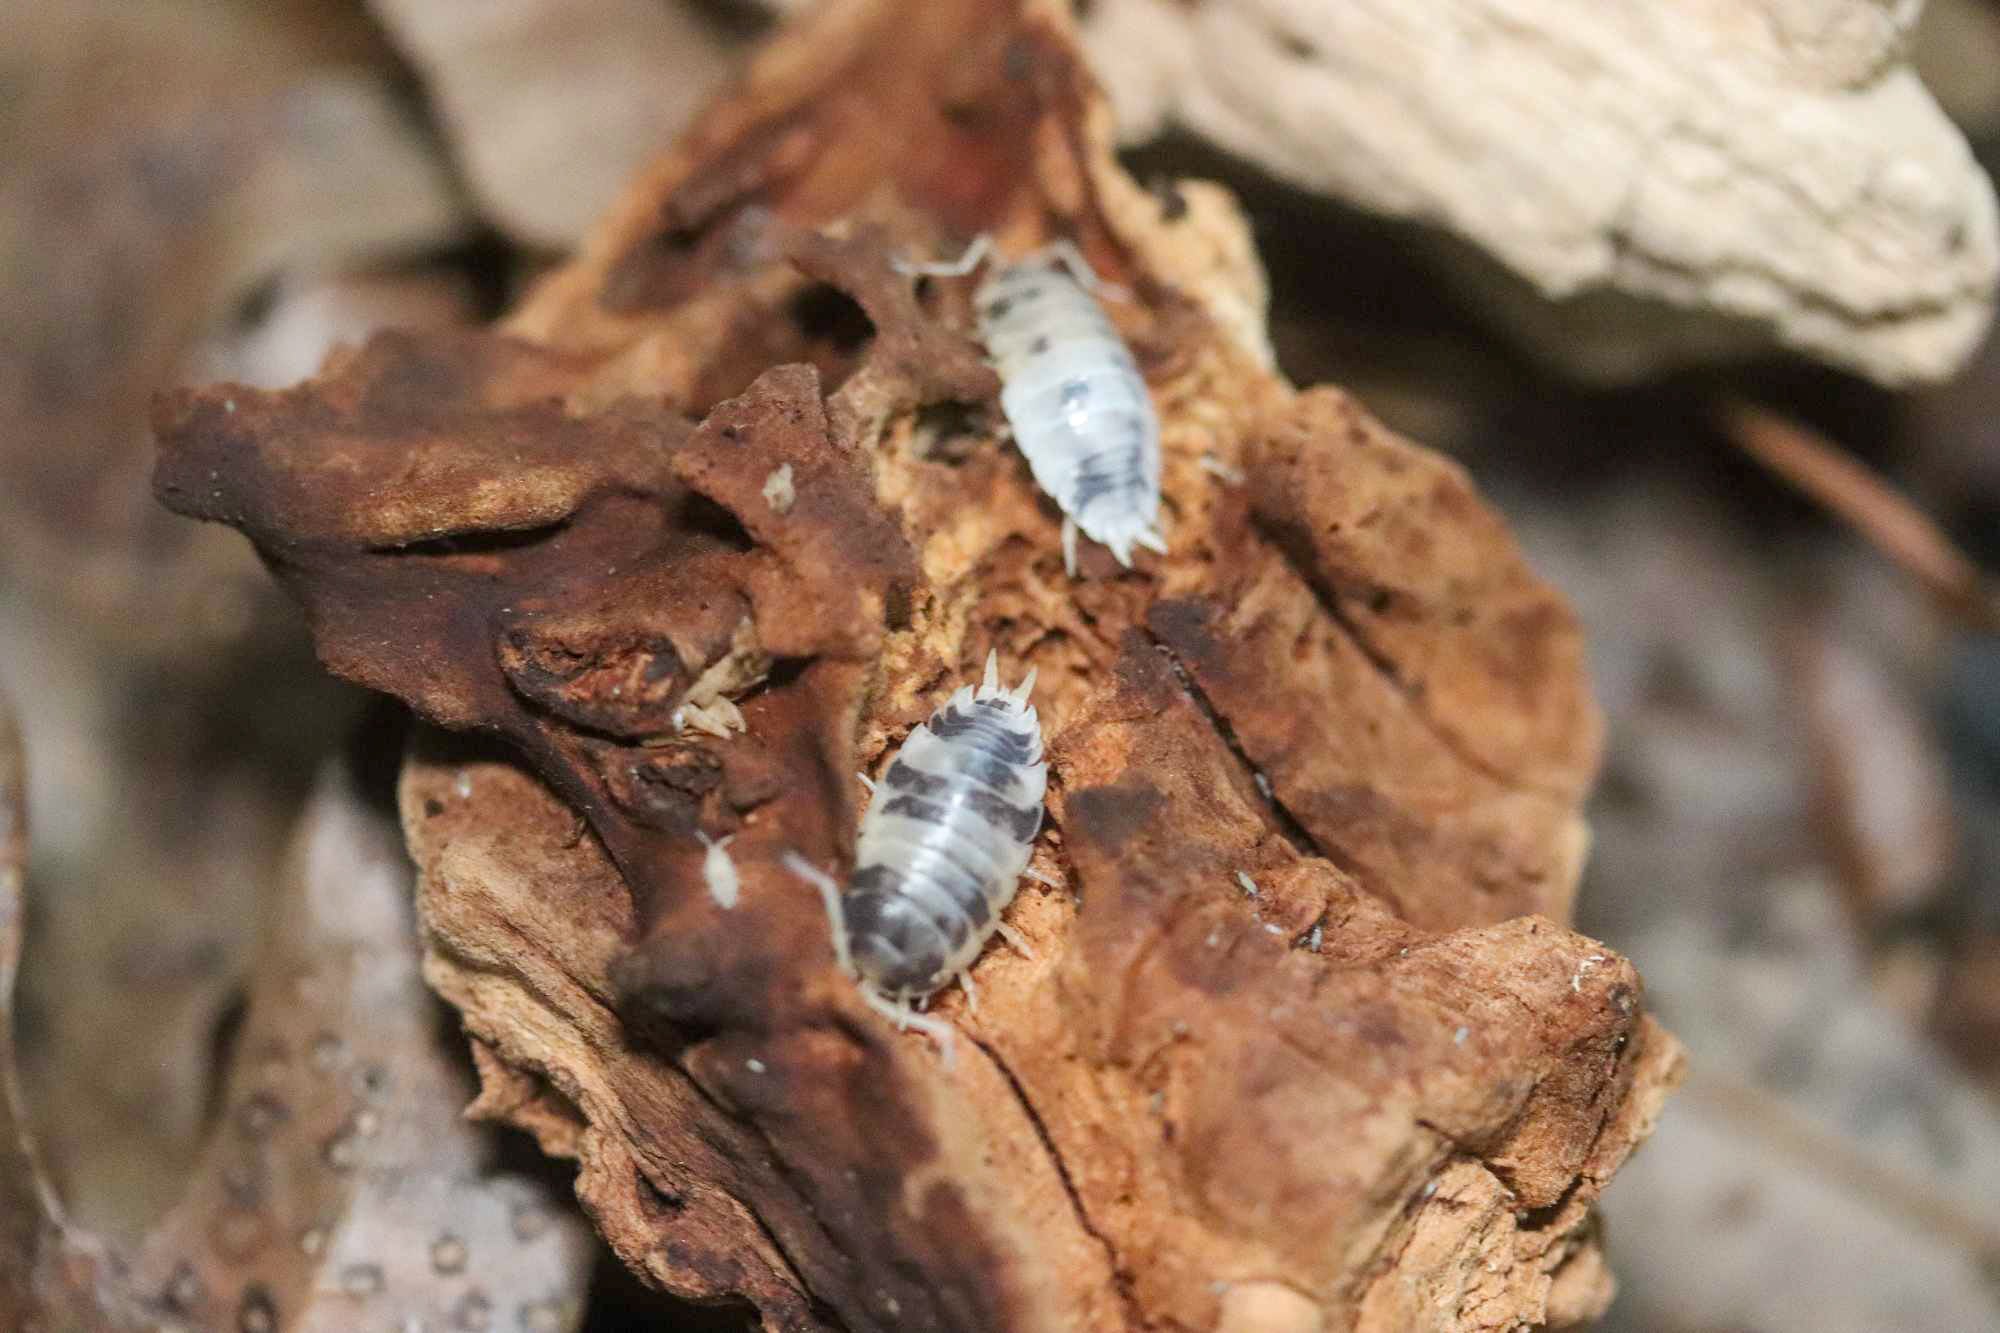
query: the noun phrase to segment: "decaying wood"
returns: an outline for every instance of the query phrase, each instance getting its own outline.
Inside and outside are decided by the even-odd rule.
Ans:
[[[161,401],[158,493],[174,509],[239,526],[304,603],[324,661],[469,738],[430,733],[408,757],[402,795],[433,985],[461,1011],[483,1076],[476,1112],[515,1123],[579,1164],[578,1194],[620,1257],[655,1283],[693,1299],[749,1299],[771,1329],[1485,1329],[1585,1320],[1609,1298],[1590,1210],[1677,1075],[1678,1047],[1647,1015],[1631,964],[1562,927],[1585,840],[1578,809],[1599,745],[1575,623],[1457,469],[1392,435],[1334,389],[1296,393],[1271,372],[1247,230],[1221,192],[1194,183],[1147,195],[1121,174],[1058,5],[862,0],[825,6],[791,27],[499,333],[379,337],[292,392],[221,387]],[[1052,760],[1050,826],[1036,863],[1061,883],[1026,888],[1011,913],[1034,957],[990,951],[977,965],[978,1012],[954,992],[935,1007],[967,1036],[955,1067],[871,1013],[835,968],[819,900],[777,865],[788,848],[826,865],[847,857],[867,769],[993,649],[1010,679],[1032,664]],[[1067,235],[1130,297],[1111,307],[1147,372],[1164,422],[1171,555],[1124,572],[1100,549],[1064,576],[1057,513],[997,434],[996,384],[971,341],[966,285],[899,277],[891,257],[948,253],[987,229],[1011,252]],[[724,911],[703,888],[701,834],[732,835],[742,901]],[[746,730],[715,738],[680,725],[709,692],[736,702]]]
[[[14,1075],[13,988],[24,888],[23,764],[11,716],[0,706],[0,1326],[13,1330],[344,1330],[367,1327],[574,1329],[581,1317],[589,1241],[582,1223],[530,1180],[491,1169],[489,1137],[457,1115],[469,1093],[460,1054],[441,1030],[420,978],[409,903],[412,877],[390,813],[364,799],[347,770],[330,764],[308,805],[271,913],[234,1065],[221,1092],[222,1116],[180,1202],[133,1248],[114,1243],[67,1219],[41,1168]]]
[[[1891,384],[1949,378],[1976,350],[1992,317],[2000,260],[1993,187],[1969,147],[1910,66],[1909,37],[1922,5],[1881,0],[1685,0],[1635,7],[1566,0],[1525,7],[1485,0],[1332,4],[1322,0],[1101,0],[1091,6],[1086,39],[1130,136],[1182,125],[1292,183],[1372,211],[1434,223],[1479,246],[1524,283],[1477,282],[1487,307],[1555,360],[1596,375],[1634,379],[1689,357],[1776,342]],[[1675,319],[1661,302],[1700,317]]]

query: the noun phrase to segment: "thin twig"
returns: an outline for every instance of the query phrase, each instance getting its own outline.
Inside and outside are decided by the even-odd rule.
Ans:
[[[1928,515],[1871,470],[1810,428],[1769,410],[1739,401],[1722,403],[1718,415],[1724,434],[1742,450],[1848,523],[1860,536],[1924,585],[1949,613],[1982,630],[2000,629],[2000,601],[1993,584]]]
[[[1931,1183],[1881,1159],[1847,1137],[1816,1122],[1781,1097],[1740,1079],[1696,1072],[1685,1081],[1682,1095],[1729,1118],[1774,1152],[1809,1166],[1819,1178],[1915,1225],[1922,1234],[1959,1248],[1986,1265],[2000,1263],[2000,1229],[1958,1200],[1942,1193]]]

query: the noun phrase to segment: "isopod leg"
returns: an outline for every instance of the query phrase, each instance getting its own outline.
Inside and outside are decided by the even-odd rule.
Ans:
[[[1082,287],[1096,295],[1118,301],[1129,301],[1132,295],[1121,286],[1106,282],[1099,277],[1073,241],[1063,238],[1044,245],[1024,262],[1045,259],[1053,259],[1061,264]]]
[[[1049,887],[1061,888],[1061,881],[1049,876],[1030,865],[1022,871],[1024,877]]]
[[[958,981],[966,997],[969,1012],[976,1015],[978,1011],[978,999],[977,990],[968,971],[960,973]]]
[[[1211,451],[1203,454],[1198,462],[1204,470],[1231,485],[1244,485],[1248,478],[1242,469],[1226,462]]]
[[[840,886],[828,875],[796,852],[787,851],[781,861],[789,871],[811,884],[819,891],[828,915],[838,966],[845,975],[853,976],[854,972],[845,925]]]
[[[876,783],[864,773],[857,771],[856,776],[871,796],[876,792]]]
[[[858,988],[863,999],[872,1008],[896,1024],[899,1029],[914,1028],[926,1034],[939,1046],[945,1067],[950,1070],[955,1064],[954,1030],[947,1022],[918,1013],[907,1004],[892,1000],[863,985]]]
[[[1007,943],[1025,958],[1031,961],[1035,959],[1035,955],[1024,936],[1016,929],[1004,921],[997,922],[997,931]]]
[[[893,270],[908,276],[961,277],[969,273],[983,261],[991,250],[993,242],[991,234],[983,233],[973,241],[957,260],[949,261],[916,262],[892,256],[890,263]]]
[[[1079,530],[1074,518],[1065,516],[1061,538],[1066,574],[1072,578],[1076,577],[1078,572],[1078,538]]]

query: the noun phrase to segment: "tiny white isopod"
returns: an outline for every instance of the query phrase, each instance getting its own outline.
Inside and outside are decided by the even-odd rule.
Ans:
[[[710,895],[720,909],[729,910],[736,906],[740,897],[740,882],[738,872],[726,848],[736,837],[733,833],[716,841],[697,828],[696,834],[706,849],[703,864],[703,879]]]

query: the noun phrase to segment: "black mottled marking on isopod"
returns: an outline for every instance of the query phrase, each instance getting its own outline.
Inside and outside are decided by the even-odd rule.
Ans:
[[[971,751],[966,758],[961,771],[965,777],[1004,795],[1020,789],[1022,782],[1017,766],[979,751]]]
[[[941,954],[955,952],[966,944],[972,933],[967,910],[970,903],[984,899],[977,884],[969,882],[957,891],[942,887],[932,892],[925,892],[914,886],[896,900],[898,910],[932,933],[942,945]]]
[[[1098,499],[1115,494],[1126,487],[1131,469],[1129,463],[1115,470],[1106,461],[1108,450],[1085,456],[1076,472],[1068,508],[1071,513],[1081,513]]]
[[[1042,821],[1043,811],[1039,805],[1028,808],[1021,808],[990,792],[975,788],[968,791],[963,798],[964,805],[996,828],[1007,833],[1018,843],[1031,842],[1038,832]]]
[[[849,880],[849,891],[854,894],[871,893],[893,896],[903,892],[906,880],[905,872],[889,865],[877,863],[859,867]]]
[[[921,917],[908,911],[903,905],[907,895],[902,892],[863,890],[849,893],[843,901],[843,913],[848,931],[853,939],[871,938],[906,953],[919,945],[917,933],[931,929]]]
[[[894,797],[882,808],[885,815],[900,815],[922,822],[934,824],[944,824],[947,814],[946,808],[940,804],[907,794]]]
[[[849,895],[843,904],[852,954],[860,971],[888,993],[926,990],[951,953],[948,942],[932,922],[913,909],[907,897],[868,892]]]
[[[991,879],[991,867],[973,867],[957,854],[958,844],[954,842],[931,850],[939,860],[926,868],[928,875],[955,901],[964,902],[986,894]],[[945,871],[955,872],[959,878],[955,883]]]
[[[883,779],[883,784],[895,791],[905,792],[922,797],[935,797],[949,790],[954,779],[927,774],[899,757],[893,764]]]
[[[1045,354],[1049,351],[1051,344],[1049,337],[1045,335],[1037,335],[1030,343],[1030,354],[1039,356]]]
[[[1004,319],[1012,308],[1013,302],[1009,297],[995,298],[980,309],[979,314],[982,321],[989,323],[997,322]]]
[[[959,904],[962,910],[963,918],[972,930],[983,930],[993,917],[992,905],[984,893],[980,893]]]
[[[1029,762],[1035,746],[1031,738],[975,713],[963,713],[954,708],[947,708],[934,715],[928,725],[932,733],[945,740],[963,738],[966,744],[980,749],[994,758],[1009,762],[1024,764]]]

